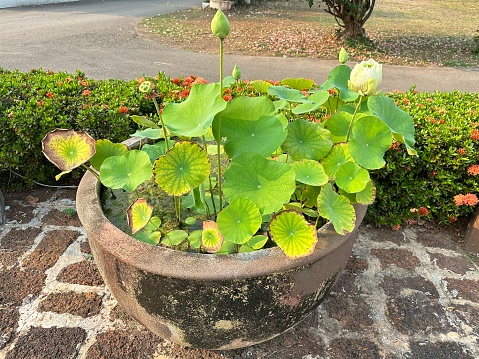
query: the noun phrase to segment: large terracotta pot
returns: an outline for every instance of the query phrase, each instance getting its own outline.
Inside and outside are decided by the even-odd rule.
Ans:
[[[338,279],[351,254],[353,242],[357,237],[357,229],[366,211],[366,206],[356,207],[357,219],[355,232],[343,236],[337,235],[329,224],[321,228],[318,235],[320,239],[315,251],[309,256],[293,260],[287,258],[278,247],[247,253],[228,255],[213,255],[182,252],[143,243],[120,231],[104,216],[99,200],[100,186],[94,176],[87,172],[80,183],[77,194],[77,212],[86,230],[93,255],[103,279],[120,305],[133,317],[151,331],[162,337],[185,346],[212,349],[230,349],[252,345],[275,337],[301,321],[321,303]]]

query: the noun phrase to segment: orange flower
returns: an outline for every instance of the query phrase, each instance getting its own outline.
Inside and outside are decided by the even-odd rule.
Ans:
[[[474,128],[471,132],[471,139],[474,140],[479,140],[479,130],[475,129]]]
[[[404,98],[403,101],[404,104],[409,104],[410,102],[411,101],[407,98]]]
[[[45,103],[42,99],[42,101],[38,101],[37,104],[39,106],[44,106],[44,102]]]
[[[127,114],[128,112],[128,108],[125,106],[121,106],[120,108],[119,106],[118,112],[122,114]]]
[[[232,96],[230,95],[225,95],[224,94],[223,99],[228,102],[232,100]]]
[[[466,205],[469,206],[475,206],[479,201],[479,200],[475,194],[470,194],[470,193],[465,195],[459,194],[454,197],[454,201],[456,206]]]
[[[82,91],[82,95],[85,96],[89,96],[91,92],[90,90],[86,89]]]
[[[183,99],[188,97],[190,93],[190,90],[188,89],[186,89],[182,91],[178,94],[178,97]]]
[[[196,84],[206,84],[207,82],[204,78],[198,77],[192,82],[191,86],[195,85]]]
[[[474,176],[479,174],[479,165],[474,165],[470,166],[467,170],[469,174],[474,175]]]
[[[47,92],[49,93],[46,93],[46,96],[49,98],[53,98],[54,96],[55,95],[51,92]]]
[[[428,209],[425,207],[421,206],[419,209],[419,216],[427,216],[429,213]]]
[[[79,83],[80,85],[85,87],[88,86],[88,82],[86,81],[84,81],[80,80]]]
[[[396,231],[400,229],[401,225],[399,224],[394,225],[392,226],[392,230]]]
[[[178,84],[176,85],[180,84],[181,80],[178,78],[173,78],[171,81],[173,82],[171,83]]]
[[[462,155],[464,155],[466,152],[465,148],[460,148],[456,150],[457,154]]]

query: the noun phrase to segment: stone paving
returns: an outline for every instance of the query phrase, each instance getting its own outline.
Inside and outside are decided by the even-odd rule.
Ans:
[[[41,189],[22,193],[4,193],[7,205],[7,224],[0,228],[0,358],[12,359],[17,358],[159,358],[163,359],[220,358],[267,358],[338,359],[361,358],[473,359],[479,357],[479,269],[461,248],[453,231],[440,231],[422,226],[414,226],[395,231],[363,225],[351,259],[345,272],[330,296],[311,316],[288,332],[270,341],[252,347],[230,351],[213,351],[181,348],[151,334],[122,311],[103,283],[90,253],[85,232],[73,211],[75,191]]]

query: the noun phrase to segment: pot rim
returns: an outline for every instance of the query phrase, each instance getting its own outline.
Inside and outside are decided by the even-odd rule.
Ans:
[[[99,195],[101,184],[88,170],[82,178],[77,191],[76,202],[78,215],[85,229],[95,256],[95,246],[100,246],[109,253],[130,265],[144,271],[178,278],[204,280],[228,280],[248,275],[253,277],[264,275],[268,273],[289,270],[310,264],[326,256],[349,240],[352,235],[356,232],[367,210],[367,205],[355,205],[356,217],[355,228],[353,232],[342,235],[335,232],[331,223],[327,223],[318,230],[318,242],[313,253],[307,256],[291,259],[286,256],[279,247],[274,247],[251,252],[221,255],[193,253],[174,250],[166,247],[156,246],[141,242],[120,230],[109,221],[104,214],[100,204]]]

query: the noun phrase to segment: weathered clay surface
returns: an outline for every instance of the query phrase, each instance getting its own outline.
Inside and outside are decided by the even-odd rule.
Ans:
[[[231,349],[249,346],[271,339],[296,325],[317,307],[330,291],[345,267],[352,252],[352,247],[358,231],[344,236],[338,235],[329,224],[319,231],[319,242],[314,254],[291,261],[277,248],[226,256],[219,256],[180,252],[161,247],[149,246],[126,235],[111,224],[102,213],[99,201],[97,181],[91,174],[86,174],[81,181],[77,196],[77,207],[80,218],[86,229],[94,258],[107,285],[122,307],[147,328],[162,337],[186,347],[213,349]],[[357,207],[358,226],[364,215],[366,207]]]

